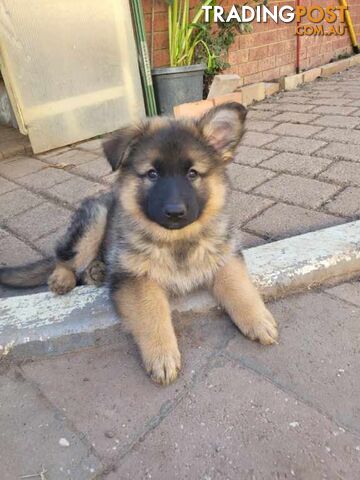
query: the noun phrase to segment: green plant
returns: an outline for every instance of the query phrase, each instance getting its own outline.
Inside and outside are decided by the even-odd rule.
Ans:
[[[233,18],[231,21],[224,23],[220,22],[214,27],[213,22],[198,22],[197,27],[201,32],[200,38],[201,42],[198,43],[195,54],[195,58],[197,62],[204,62],[207,66],[206,71],[206,75],[213,76],[231,66],[227,60],[229,49],[234,42],[238,34],[252,33],[253,27],[251,23],[240,23]],[[268,0],[252,0],[256,3],[267,5]],[[239,4],[234,6],[238,10],[239,18],[241,17]],[[247,5],[246,1],[243,5]]]
[[[195,56],[197,48],[201,45],[206,52],[207,46],[203,39],[203,29],[200,27],[204,11],[201,7],[215,4],[214,0],[206,0],[199,3],[198,7],[191,12],[189,0],[165,0],[168,4],[168,19],[170,66],[179,66],[190,65],[194,63]],[[191,13],[193,14],[190,20]]]

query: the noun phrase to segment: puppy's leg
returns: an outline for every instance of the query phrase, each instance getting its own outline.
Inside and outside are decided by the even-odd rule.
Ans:
[[[165,292],[158,284],[146,278],[128,278],[121,282],[117,282],[113,278],[111,287],[114,304],[125,325],[133,335],[141,353],[145,368],[155,382],[162,384],[169,384],[175,380],[181,365],[181,358],[171,318],[170,306]]]
[[[59,243],[56,250],[57,263],[53,272],[49,277],[48,284],[51,291],[58,294],[65,294],[76,286],[76,278],[97,258],[105,232],[107,220],[107,207],[96,199],[87,199],[75,213],[73,217],[70,225],[64,237]]]
[[[271,313],[267,310],[259,293],[253,284],[247,270],[244,260],[233,256],[216,274],[213,286],[213,291],[214,295],[221,305],[223,306],[234,322],[244,335],[263,344],[270,344],[275,343],[278,335],[276,323]]]

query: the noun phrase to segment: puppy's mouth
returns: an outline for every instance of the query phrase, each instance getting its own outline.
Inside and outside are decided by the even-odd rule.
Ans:
[[[178,230],[184,228],[189,225],[193,223],[197,220],[196,219],[191,221],[187,220],[170,220],[172,221],[167,220],[166,222],[161,222],[160,225],[164,228],[168,229],[169,230]]]

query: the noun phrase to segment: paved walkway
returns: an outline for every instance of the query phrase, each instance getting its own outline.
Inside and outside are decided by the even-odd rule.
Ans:
[[[295,296],[270,304],[280,326],[280,344],[272,347],[264,347],[244,339],[225,316],[217,314],[176,318],[175,323],[183,356],[183,370],[177,382],[166,388],[156,386],[147,379],[140,365],[139,356],[131,340],[119,331],[113,345],[11,367],[3,366],[0,378],[1,425],[0,434],[0,476],[2,480],[15,480],[47,469],[46,480],[144,480],[188,479],[193,480],[286,480],[354,480],[360,477],[360,418],[359,347],[360,287],[358,281]]]
[[[247,132],[244,137],[234,164],[229,167],[232,180],[234,215],[245,246],[252,246],[273,240],[359,218],[360,212],[360,66],[315,82],[293,92],[282,93],[252,107],[248,115]],[[101,140],[94,140],[34,157],[25,156],[27,146],[17,142],[18,135],[9,129],[1,129],[0,150],[4,158],[19,148],[23,149],[21,155],[0,160],[0,265],[13,265],[29,259],[36,259],[51,252],[55,241],[63,230],[72,211],[82,199],[106,189],[115,178],[102,155]]]

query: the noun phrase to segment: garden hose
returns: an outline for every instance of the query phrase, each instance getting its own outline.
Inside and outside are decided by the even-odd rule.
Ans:
[[[352,45],[354,53],[358,54],[360,52],[358,43],[354,28],[346,0],[339,0],[340,6],[344,7],[345,17],[345,21],[347,25]]]
[[[132,9],[133,18],[136,41],[139,59],[139,63],[143,89],[146,110],[147,116],[153,116],[157,115],[157,111],[151,72],[151,66],[146,39],[144,19],[141,0],[131,0],[130,2]]]

